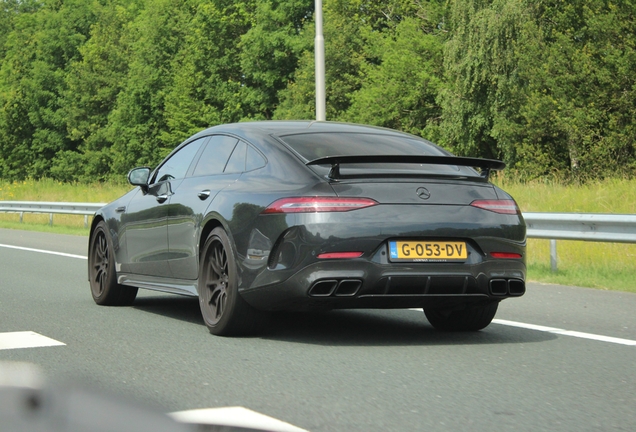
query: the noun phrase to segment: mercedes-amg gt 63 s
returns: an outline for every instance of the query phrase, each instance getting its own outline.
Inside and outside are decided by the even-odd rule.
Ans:
[[[455,156],[426,140],[394,130],[343,123],[300,121],[267,121],[216,126],[195,134],[172,151],[156,168],[143,167],[132,169],[127,177],[135,189],[96,212],[89,236],[89,279],[93,299],[99,305],[130,305],[140,288],[198,297],[204,322],[214,335],[233,335],[261,330],[269,312],[284,310],[326,310],[342,308],[422,308],[431,325],[440,330],[473,331],[489,326],[502,299],[524,295],[526,228],[520,210],[509,195],[488,181],[490,171],[505,168],[501,161]]]

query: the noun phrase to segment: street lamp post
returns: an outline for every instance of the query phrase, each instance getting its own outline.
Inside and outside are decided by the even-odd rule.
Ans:
[[[315,25],[316,29],[315,46],[315,80],[316,102],[316,121],[326,121],[326,101],[325,78],[325,55],[323,29],[322,6],[322,0],[315,0]]]

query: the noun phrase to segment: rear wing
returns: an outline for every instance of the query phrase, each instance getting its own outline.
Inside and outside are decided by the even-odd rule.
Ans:
[[[368,155],[364,156],[331,156],[315,159],[306,163],[306,165],[331,165],[328,177],[332,180],[361,177],[356,175],[342,175],[340,172],[340,165],[345,164],[383,164],[387,163],[398,164],[419,164],[442,165],[476,167],[480,169],[481,178],[487,181],[491,170],[503,170],[506,166],[504,162],[496,160],[466,157],[450,156],[437,156],[421,155],[417,156],[403,155]],[[403,175],[397,174],[399,176],[418,176],[411,174]],[[373,175],[365,175],[364,177],[375,176]]]

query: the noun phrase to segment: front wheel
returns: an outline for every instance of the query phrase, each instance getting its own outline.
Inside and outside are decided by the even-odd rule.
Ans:
[[[215,228],[208,237],[203,248],[200,264],[198,285],[200,308],[206,325],[212,334],[225,336],[252,333],[261,327],[266,318],[265,314],[251,307],[238,293],[238,280],[237,267],[234,252],[226,232],[221,228]]]
[[[478,331],[488,326],[493,319],[497,311],[498,306],[498,302],[491,302],[483,304],[467,304],[463,309],[450,309],[424,308],[425,315],[433,327],[438,330],[445,331]]]
[[[100,305],[121,306],[132,304],[136,297],[139,288],[119,285],[116,279],[114,249],[108,230],[106,223],[101,220],[97,225],[91,237],[90,243],[88,260],[89,266],[89,279],[92,296],[95,302]]]

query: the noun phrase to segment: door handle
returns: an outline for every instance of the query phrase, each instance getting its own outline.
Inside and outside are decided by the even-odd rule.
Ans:
[[[167,200],[169,196],[167,194],[163,194],[156,197],[157,202],[162,203],[163,203]]]
[[[202,201],[207,199],[210,195],[211,194],[210,190],[202,190],[202,191],[198,193],[198,196]]]

